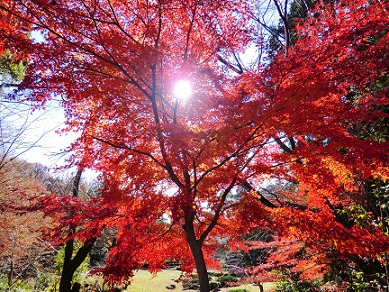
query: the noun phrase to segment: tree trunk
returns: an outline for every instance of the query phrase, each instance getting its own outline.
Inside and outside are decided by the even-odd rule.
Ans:
[[[69,272],[67,273],[63,273],[61,274],[61,278],[59,290],[61,292],[79,292],[81,287],[81,284],[77,282],[76,281],[73,285],[71,284],[74,272],[73,273]]]
[[[7,276],[8,276],[7,282],[8,284],[9,290],[11,290],[12,283],[13,281],[14,268],[13,251],[12,253],[10,267],[10,268],[9,272]],[[8,289],[7,290],[8,292]]]
[[[259,283],[258,285],[260,292],[263,292],[264,291],[262,283]]]
[[[70,292],[72,287],[72,282],[74,271],[70,270],[68,265],[64,265],[62,270],[59,288],[59,292]]]
[[[200,287],[200,292],[208,292],[210,291],[209,280],[208,274],[201,246],[197,240],[193,241],[188,240],[192,254],[195,260],[196,268],[198,274]]]
[[[72,257],[74,249],[74,242],[73,240],[69,240],[65,245],[65,252],[64,261],[61,274],[60,284],[59,288],[59,292],[68,292],[72,291],[72,282],[73,276],[75,272],[78,267],[72,259]]]
[[[96,239],[97,238],[91,238],[82,245],[78,250],[75,256],[72,258],[67,257],[67,253],[71,255],[74,248],[72,240],[70,240],[66,243],[65,250],[65,257],[62,271],[61,275],[59,292],[76,292],[80,290],[78,283],[74,283],[73,288],[71,283],[74,274],[77,269],[83,262],[87,256],[93,245]]]
[[[184,227],[186,233],[186,237],[192,254],[194,258],[199,279],[200,288],[200,292],[210,292],[209,278],[206,266],[202,249],[202,242],[196,239],[195,233],[194,231],[193,222],[187,222],[190,220],[186,220],[186,224]]]
[[[97,238],[92,238],[83,243],[83,244],[77,251],[76,255],[73,258],[74,246],[74,240],[72,239],[66,242],[65,247],[64,261],[60,281],[59,292],[78,292],[81,286],[79,283],[75,282],[72,287],[72,282],[73,276],[78,267],[82,264],[92,247],[96,239]],[[78,197],[79,187],[83,170],[82,168],[79,168],[75,176],[73,183],[73,196]],[[76,230],[70,230],[70,233],[74,233]]]

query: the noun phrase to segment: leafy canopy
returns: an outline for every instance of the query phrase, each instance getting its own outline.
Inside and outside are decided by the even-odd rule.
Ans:
[[[204,270],[203,257],[210,264],[216,264],[211,256],[216,247],[228,239],[229,247],[242,248],[240,234],[258,226],[273,228],[283,235],[296,236],[312,246],[332,245],[342,254],[377,257],[388,248],[388,239],[373,225],[366,228],[345,226],[334,216],[333,205],[347,206],[361,200],[360,182],[373,177],[388,179],[388,145],[372,139],[358,139],[357,128],[367,123],[378,123],[386,114],[379,109],[388,102],[385,88],[372,92],[366,90],[388,70],[388,28],[387,8],[382,1],[342,1],[338,4],[321,4],[296,29],[299,33],[295,43],[288,53],[271,56],[270,61],[250,71],[236,70],[233,57],[235,53],[244,51],[252,44],[263,45],[251,17],[256,5],[250,1],[81,1],[1,1],[0,10],[41,32],[44,41],[27,44],[6,34],[7,39],[28,53],[30,64],[22,87],[30,90],[29,100],[43,102],[55,95],[62,97],[67,116],[67,131],[80,131],[80,138],[71,146],[74,153],[72,163],[100,170],[105,183],[101,202],[85,203],[75,199],[67,201],[73,208],[65,210],[59,202],[53,210],[58,213],[58,222],[83,226],[78,236],[84,239],[99,232],[104,225],[118,227],[117,244],[112,250],[105,269],[113,281],[122,279],[145,262],[154,270],[163,266],[166,258],[179,259],[188,270],[193,267],[192,254],[198,271]],[[273,200],[254,190],[269,179],[298,182],[297,192],[290,192]],[[186,79],[193,85],[193,95],[185,101],[178,101],[173,92],[175,81]],[[358,99],[348,98],[351,89],[363,90],[365,94]],[[41,206],[54,204],[51,198]]]

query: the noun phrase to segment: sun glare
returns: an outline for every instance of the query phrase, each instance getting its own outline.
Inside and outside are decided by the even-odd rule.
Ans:
[[[189,98],[192,92],[191,87],[189,81],[185,80],[181,80],[177,82],[174,87],[174,94],[177,98],[181,99],[185,99]]]

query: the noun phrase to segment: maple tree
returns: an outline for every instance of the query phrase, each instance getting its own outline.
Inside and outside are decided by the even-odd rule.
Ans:
[[[382,18],[386,12],[382,10],[383,14],[370,13],[370,9],[380,9],[372,3],[366,4],[359,2],[349,6],[345,1],[334,6],[333,1],[313,1],[297,0],[291,2],[291,11],[278,10],[281,25],[277,27],[270,27],[263,23],[260,17],[255,18],[271,33],[270,46],[277,50],[273,57],[280,53],[288,55],[290,48],[294,50],[291,54],[295,56],[299,56],[298,50],[308,48],[304,53],[308,56],[315,56],[327,50],[328,55],[322,54],[323,59],[317,59],[310,64],[322,69],[326,66],[330,73],[335,73],[343,74],[344,72],[329,65],[339,62],[339,69],[343,66],[347,67],[346,73],[354,74],[351,69],[353,61],[346,64],[340,59],[332,60],[339,48],[347,49],[347,53],[343,54],[344,58],[360,60],[358,55],[353,55],[354,50],[361,54],[382,40],[381,47],[376,47],[377,51],[372,50],[368,53],[377,53],[377,61],[383,66],[378,69],[379,73],[374,76],[366,74],[364,82],[356,81],[347,77],[343,80],[350,83],[344,88],[344,101],[353,102],[355,107],[359,106],[360,98],[368,96],[372,93],[383,98],[376,102],[369,108],[376,114],[386,116],[387,110],[387,63],[381,61],[386,60],[385,43],[386,25]],[[354,184],[352,190],[345,188],[342,184],[343,192],[334,193],[340,195],[335,202],[330,202],[327,197],[322,198],[328,205],[337,222],[348,228],[361,224],[376,226],[377,222],[382,222],[382,206],[387,203],[384,196],[377,201],[378,195],[371,189],[370,184],[376,185],[376,181],[373,177],[357,175],[353,176],[345,171],[354,161],[339,163],[336,170],[343,175],[350,176],[348,182]],[[381,287],[387,285],[388,280],[383,277],[387,272],[386,254],[378,256],[379,260],[375,257],[363,259],[352,254],[339,253],[331,241],[328,245],[320,240],[319,257],[315,259],[318,265],[308,264],[301,260],[301,252],[307,253],[313,240],[309,237],[308,244],[296,249],[287,251],[280,266],[288,263],[293,267],[292,271],[301,273],[306,278],[306,267],[319,268],[324,263],[329,268],[333,269],[333,275],[341,270],[340,265],[348,265],[363,272],[366,283],[380,283]],[[379,141],[386,141],[387,118],[377,118],[372,116],[370,120],[348,121],[346,116],[340,123],[347,123],[348,133],[355,138]],[[292,153],[297,142],[296,137],[289,143],[288,139],[293,139],[283,132],[285,144],[279,143],[283,150],[287,153]],[[299,201],[294,207],[306,209],[308,201],[306,196],[301,196]],[[315,146],[327,146],[328,142],[333,143],[331,139],[326,140],[332,133],[321,135],[321,144]],[[345,19],[356,21],[347,26],[346,31],[342,31],[340,23]],[[312,131],[312,135],[299,136],[307,142],[311,143],[317,139]],[[296,202],[296,195],[293,191],[288,196],[287,200]],[[384,161],[387,148],[382,144],[377,144],[382,151]],[[269,192],[275,199],[285,193]],[[367,61],[370,55],[360,63],[368,67],[371,60]],[[345,155],[349,149],[339,147],[338,151]],[[356,23],[362,15],[365,23],[361,26]],[[324,44],[320,47],[309,48],[314,42]],[[322,79],[327,81],[325,76],[318,76],[308,81]],[[310,11],[306,9],[317,3],[316,10]],[[273,1],[278,8],[282,7],[281,1]],[[386,235],[386,228],[384,223],[379,223]],[[278,252],[273,254],[269,261],[276,259]],[[293,177],[291,181],[296,182],[304,180]],[[349,40],[338,46],[344,39],[345,34]],[[333,78],[334,82],[341,80],[338,75]],[[385,182],[387,171],[383,171],[383,178]],[[309,276],[313,278],[322,274],[313,274]],[[269,245],[274,247],[279,245],[275,242]],[[318,250],[313,250],[312,255],[318,254]],[[358,38],[347,30],[354,31]],[[343,16],[344,8],[347,12],[347,16]],[[335,27],[338,20],[340,30]],[[272,269],[276,265],[266,265]],[[297,71],[301,67],[294,65]],[[282,251],[284,243],[280,241]],[[290,257],[292,253],[299,257]],[[315,73],[323,73],[319,69]],[[295,19],[301,16],[305,19]],[[282,78],[288,78],[286,73]],[[338,185],[330,183],[331,187]],[[333,19],[341,15],[340,19]],[[301,34],[302,30],[307,35]],[[370,219],[370,224],[365,222]],[[341,274],[346,274],[344,269]],[[300,40],[305,37],[309,39]],[[317,60],[322,61],[315,64]],[[313,188],[318,189],[314,184]],[[333,263],[339,266],[334,267]],[[292,29],[297,26],[297,30]]]
[[[229,248],[243,248],[241,234],[259,226],[270,228],[282,235],[298,238],[313,248],[332,245],[340,254],[381,259],[388,247],[388,237],[372,223],[366,227],[345,225],[334,212],[335,206],[349,207],[362,201],[363,182],[373,178],[388,179],[388,142],[359,138],[359,129],[368,124],[379,124],[386,115],[380,108],[388,103],[386,87],[371,91],[365,90],[387,73],[388,23],[386,1],[341,1],[337,4],[318,1],[317,10],[296,26],[297,40],[287,53],[270,55],[269,61],[250,71],[235,63],[233,56],[253,44],[264,46],[252,20],[256,1],[82,1],[36,1],[1,1],[0,10],[41,33],[43,40],[27,43],[4,33],[5,39],[28,54],[30,64],[21,87],[29,90],[28,99],[42,104],[54,95],[62,96],[67,116],[68,131],[80,131],[80,138],[71,146],[74,153],[72,163],[101,171],[104,184],[101,200],[85,202],[77,199],[61,198],[42,199],[42,204],[58,214],[59,230],[67,226],[83,226],[72,236],[85,240],[93,239],[105,226],[118,228],[116,245],[110,252],[104,270],[108,281],[115,283],[131,276],[131,272],[147,262],[153,272],[164,266],[166,257],[179,260],[184,270],[195,267],[199,275],[201,291],[209,291],[207,268],[218,265],[212,255],[221,238],[228,238]],[[297,182],[297,192],[287,192],[276,199],[269,199],[258,191],[260,185],[270,179]],[[183,100],[173,94],[174,83],[183,79],[189,81],[194,89],[190,98]],[[356,99],[349,95],[354,89],[366,92]],[[69,239],[69,235],[59,231],[55,237]]]
[[[61,277],[59,287],[59,291],[70,291],[74,292],[79,291],[81,284],[77,282],[73,284],[72,283],[73,276],[77,269],[82,263],[86,258],[94,243],[97,237],[93,237],[87,239],[77,250],[75,247],[75,242],[74,238],[69,238],[65,243],[63,264],[61,272]],[[83,170],[81,168],[77,170],[73,183],[72,192],[72,196],[76,198],[79,197],[79,193],[81,178]],[[76,232],[76,227],[70,225],[68,229],[68,235],[63,236],[66,237],[70,236]]]
[[[27,277],[35,276],[38,270],[44,268],[47,260],[45,257],[53,255],[52,246],[46,241],[42,240],[41,228],[48,228],[51,223],[49,218],[43,219],[43,212],[17,212],[10,207],[16,200],[19,206],[25,206],[31,203],[30,198],[38,193],[42,194],[46,192],[43,184],[31,175],[32,166],[26,162],[18,159],[10,161],[6,160],[0,169],[0,216],[1,220],[0,227],[0,257],[2,261],[0,268],[1,272],[7,275],[7,284],[9,289],[14,285],[15,281]]]
[[[353,103],[353,107],[359,107],[373,95],[375,95],[366,108],[359,108],[361,112],[352,107],[346,109],[344,119],[328,121],[330,125],[344,125],[344,133],[350,138],[358,138],[366,141],[357,141],[366,145],[372,141],[385,141],[386,134],[387,118],[379,118],[378,116],[385,117],[387,112],[387,82],[387,52],[385,51],[386,35],[384,16],[386,11],[382,10],[383,14],[377,13],[372,9],[380,9],[372,3],[363,5],[359,2],[349,6],[344,2],[338,6],[327,5],[310,12],[307,21],[300,23],[300,39],[290,54],[301,55],[296,51],[303,50],[308,58],[318,58],[311,63],[307,62],[308,66],[322,69],[315,72],[321,74],[330,74],[312,78],[307,75],[307,81],[316,87],[315,81],[320,80],[321,84],[332,81],[336,84],[335,90],[341,89],[336,96],[341,103]],[[382,176],[363,173],[361,166],[350,171],[350,166],[355,168],[357,159],[354,157],[348,161],[331,158],[331,163],[322,175],[329,170],[328,175],[335,175],[340,182],[329,182],[323,185],[324,179],[318,179],[320,172],[314,169],[304,175],[310,179],[311,191],[306,190],[306,195],[316,193],[317,198],[302,196],[307,205],[315,200],[315,204],[327,206],[330,216],[347,229],[354,228],[364,222],[366,229],[368,224],[373,230],[378,222],[382,221],[378,206],[386,203],[376,201],[376,196],[369,186],[379,177],[386,182],[387,170],[382,171]],[[318,262],[329,263],[336,258],[340,262],[347,259],[364,272],[364,278],[376,277],[382,286],[387,285],[387,279],[380,279],[381,275],[386,273],[387,265],[385,253],[371,257],[362,258],[352,253],[348,254],[338,248],[336,238],[326,244],[321,234],[313,240],[310,233],[305,233],[310,235],[305,242],[310,246],[316,241],[321,245],[319,251],[321,256],[325,251],[329,257],[325,260],[318,258]],[[303,143],[319,143],[312,146],[330,149],[338,139],[328,138],[337,131],[323,128],[323,132],[317,137],[314,131],[309,135],[301,136]],[[290,132],[285,131],[284,145],[280,144],[286,153],[293,154],[294,143],[298,143],[296,139],[287,146],[290,133],[296,133],[300,126],[293,125],[295,129]],[[372,143],[368,151],[377,150],[382,153],[381,162],[387,162],[387,146],[379,143]],[[349,151],[354,151],[347,142],[343,142],[348,147],[334,149],[343,159],[350,155]],[[318,224],[318,232],[330,232],[329,236],[334,233],[336,224],[324,229],[325,224]],[[363,73],[358,74],[350,69],[355,65],[353,58],[361,62],[357,65],[363,66]],[[316,112],[324,117],[339,117],[338,115],[329,113],[324,108]],[[339,187],[338,191],[332,191],[338,198],[329,199],[329,188]],[[375,52],[379,68],[374,65],[370,67],[371,57]],[[310,104],[313,108],[297,109],[301,113],[316,110],[315,104]],[[345,19],[355,21],[344,27],[339,24]],[[292,176],[292,181],[299,182],[300,187],[305,180]],[[342,109],[331,102],[331,106],[327,104],[328,109]],[[352,119],[353,110],[360,115],[360,119]],[[308,97],[312,92],[307,92],[303,90],[295,90]],[[304,265],[302,260],[298,263],[304,272],[308,265]],[[377,116],[363,117],[362,112],[365,114],[370,112]],[[367,164],[370,168],[374,163],[371,159]],[[304,69],[304,65],[300,64],[296,69]],[[350,156],[356,155],[360,159],[364,156],[354,153]],[[366,53],[367,59],[359,58]],[[322,196],[317,196],[317,191],[322,192]],[[287,217],[296,218],[297,214],[292,215]],[[347,37],[348,41],[339,45]],[[298,228],[297,232],[301,233],[303,229]],[[303,85],[308,91],[310,86]],[[307,46],[315,44],[313,49]],[[363,25],[357,24],[362,19]],[[314,30],[319,27],[319,34]],[[369,71],[378,69],[377,73]],[[345,63],[341,58],[347,58]],[[324,154],[330,156],[330,151]],[[301,165],[307,161],[301,160]],[[330,90],[322,92],[328,94]],[[314,227],[308,224],[307,228]],[[315,219],[307,217],[310,221]],[[338,30],[335,25],[340,25]],[[303,167],[298,167],[301,172]],[[293,200],[296,198],[293,192]],[[310,208],[316,212],[316,208]],[[297,169],[294,174],[299,173]],[[349,252],[351,247],[347,246]],[[300,217],[299,221],[304,222]],[[303,238],[298,234],[299,239]],[[323,201],[318,203],[318,199]],[[322,190],[319,183],[323,186]]]

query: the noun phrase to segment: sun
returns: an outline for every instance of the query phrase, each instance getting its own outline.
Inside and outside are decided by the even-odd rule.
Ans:
[[[174,87],[174,95],[179,99],[184,100],[190,97],[192,93],[191,85],[190,85],[189,81],[185,80],[181,80],[177,82]]]

